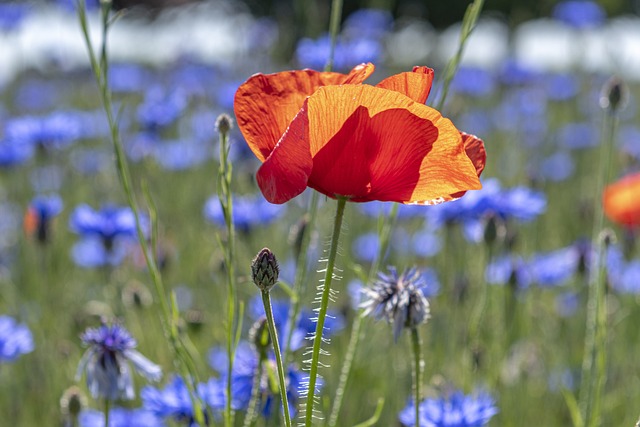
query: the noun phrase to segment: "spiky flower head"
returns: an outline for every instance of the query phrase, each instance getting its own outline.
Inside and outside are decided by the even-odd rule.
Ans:
[[[77,381],[85,370],[87,386],[93,398],[104,398],[110,400],[126,399],[130,400],[135,397],[132,378],[129,363],[133,364],[135,370],[149,380],[156,381],[160,379],[162,375],[161,368],[136,351],[137,342],[125,328],[118,324],[108,325],[104,324],[98,328],[89,328],[81,336],[83,344],[88,347],[79,364],[76,376]]]
[[[219,133],[226,134],[232,129],[233,125],[233,121],[229,115],[224,113],[220,114],[216,120],[216,122],[215,126]]]
[[[403,328],[415,328],[419,325],[427,322],[430,316],[429,304],[422,290],[427,286],[420,272],[414,268],[410,268],[399,275],[394,267],[389,267],[389,274],[380,273],[376,282],[370,287],[362,289],[365,299],[360,306],[364,311],[364,315],[372,314],[377,319],[384,319],[393,326],[395,340],[397,340]]]
[[[252,262],[251,268],[252,270],[252,279],[255,285],[264,292],[268,292],[274,286],[278,279],[279,273],[279,267],[275,256],[269,248],[263,248],[256,256]]]

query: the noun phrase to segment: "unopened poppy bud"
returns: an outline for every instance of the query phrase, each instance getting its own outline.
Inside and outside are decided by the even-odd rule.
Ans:
[[[279,273],[279,267],[275,256],[269,248],[263,248],[255,257],[252,263],[252,277],[254,284],[264,292],[267,292],[274,286],[278,279]]]
[[[266,357],[267,352],[271,347],[271,341],[269,333],[267,321],[266,317],[262,317],[254,323],[249,331],[249,340],[253,345],[261,358]]]
[[[71,386],[65,391],[60,399],[60,409],[63,416],[69,417],[76,418],[82,410],[86,405],[86,397],[82,393],[79,387],[75,386]]]
[[[625,83],[618,76],[613,76],[603,86],[600,99],[600,104],[602,108],[610,110],[613,113],[624,108],[628,100],[628,89]]]
[[[215,125],[218,132],[225,135],[229,133],[233,126],[233,121],[229,115],[223,113],[219,115],[216,121]]]

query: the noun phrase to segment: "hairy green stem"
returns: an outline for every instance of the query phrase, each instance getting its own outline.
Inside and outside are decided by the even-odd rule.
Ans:
[[[285,369],[283,363],[274,319],[271,304],[269,291],[262,291],[262,299],[267,320],[267,323],[275,355],[279,381],[280,394],[283,406],[286,427],[291,427],[291,420],[287,395],[287,387],[285,377]]]
[[[320,306],[313,343],[312,356],[309,374],[309,379],[305,412],[305,426],[310,427],[312,422],[315,392],[318,370],[320,351],[325,322],[331,291],[331,287],[340,234],[347,199],[340,197],[337,202],[337,206],[328,259],[322,286],[321,304]]]
[[[336,427],[343,401],[346,388],[359,342],[364,334],[362,330],[363,317],[359,314],[354,320],[346,354],[342,364],[338,385],[336,390],[332,408],[328,423],[330,427]],[[377,274],[384,256],[387,250],[390,239],[391,232],[396,222],[399,208],[399,204],[393,203],[388,219],[384,217],[384,212],[379,215],[377,228],[379,241],[378,253],[372,264],[368,274],[366,286],[370,284]]]
[[[421,339],[417,328],[413,327],[411,330],[411,335],[412,349],[414,357],[413,380],[413,385],[415,414],[415,427],[420,427],[420,421],[419,406],[421,398],[421,391],[420,387],[422,378],[423,362],[421,351]]]
[[[580,408],[583,422],[585,427],[593,427],[601,425],[601,403],[602,393],[606,379],[606,353],[607,317],[605,288],[606,284],[606,246],[600,235],[604,227],[604,215],[601,197],[605,184],[610,180],[617,122],[617,118],[614,112],[607,110],[603,124],[603,138],[601,162],[597,185],[595,207],[595,217],[592,242],[597,249],[598,271],[589,280],[589,289],[587,309],[585,345],[582,367],[582,377],[580,391]]]

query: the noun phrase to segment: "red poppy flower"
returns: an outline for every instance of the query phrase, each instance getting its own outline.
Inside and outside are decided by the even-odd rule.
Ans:
[[[420,204],[431,204],[460,198],[466,190],[482,188],[478,178],[483,169],[486,157],[482,141],[474,136],[461,133],[435,110],[424,105],[431,87],[434,71],[426,67],[414,67],[413,71],[392,76],[373,86],[350,84],[317,87],[306,100],[299,94],[294,96],[290,93],[300,86],[310,90],[309,85],[298,85],[288,90],[272,90],[274,84],[262,85],[267,94],[261,94],[254,83],[245,88],[253,79],[265,77],[255,76],[240,88],[236,97],[236,111],[239,127],[258,158],[264,162],[257,175],[257,181],[266,199],[273,203],[283,203],[298,195],[308,186],[330,197],[347,197],[350,201],[361,202],[376,200]],[[369,64],[365,72],[354,70],[359,78],[345,78],[351,83],[360,83],[374,67]],[[303,104],[295,117],[287,118],[296,107],[292,104],[301,99]],[[277,106],[270,119],[264,117],[269,105]],[[285,75],[290,81],[292,76],[299,78],[301,71]],[[281,83],[285,79],[279,74],[270,78]],[[260,127],[249,113],[260,116]],[[285,99],[278,103],[280,93],[286,94]]]
[[[640,173],[636,173],[627,176],[612,184],[606,187],[603,193],[603,200],[604,212],[611,221],[626,226],[631,227],[640,225]]]

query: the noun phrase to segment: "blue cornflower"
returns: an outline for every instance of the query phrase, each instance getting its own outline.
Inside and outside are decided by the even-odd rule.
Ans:
[[[547,180],[553,182],[560,182],[565,180],[572,176],[575,170],[575,164],[571,155],[564,151],[559,151],[541,160],[536,170],[531,172],[535,178]]]
[[[145,130],[149,130],[156,131],[172,125],[182,114],[188,105],[188,100],[186,94],[180,90],[174,90],[169,93],[165,93],[164,89],[160,88],[158,85],[148,90],[142,103],[138,106],[137,113],[138,120]]]
[[[317,313],[309,308],[302,308],[292,333],[291,346],[291,350],[295,351],[301,348],[305,345],[305,338],[315,333]],[[289,301],[277,300],[272,300],[272,307],[274,319],[278,335],[280,338],[282,348],[286,345],[285,340],[288,335],[290,325],[286,324],[289,315],[290,305]],[[330,310],[324,324],[324,328],[323,337],[329,338],[344,328],[344,318],[340,313]],[[254,320],[258,320],[264,316],[264,307],[260,296],[256,295],[250,302],[248,309],[250,317]]]
[[[134,365],[135,370],[149,380],[158,381],[162,375],[161,368],[147,359],[135,349],[137,342],[125,328],[118,324],[108,325],[104,324],[98,328],[88,328],[81,336],[83,344],[88,347],[79,364],[76,375],[77,381],[85,371],[87,386],[93,398],[103,398],[114,401],[120,399],[132,400],[135,396],[130,369],[130,363]]]
[[[21,84],[16,93],[15,98],[15,104],[20,110],[33,111],[45,111],[54,108],[60,100],[60,93],[59,86],[49,80],[30,79]]]
[[[24,227],[27,234],[36,236],[37,240],[41,243],[46,243],[48,240],[51,222],[53,218],[61,213],[63,206],[62,199],[57,195],[43,196],[45,195],[39,195],[32,200],[24,218]]]
[[[0,362],[13,362],[20,356],[34,351],[34,346],[32,334],[26,325],[19,324],[11,317],[3,315],[0,318]]]
[[[549,99],[555,101],[564,101],[572,99],[576,97],[580,91],[580,82],[577,76],[567,73],[563,73],[559,74],[552,74],[545,79],[546,88],[546,92]]]
[[[631,294],[640,294],[640,259],[627,260],[622,250],[619,245],[610,245],[607,250],[607,259],[606,261],[608,278],[612,288],[619,292]]]
[[[119,407],[115,407],[109,411],[109,427],[163,427],[165,424],[159,418],[149,411],[141,408],[135,409],[128,409]],[[79,416],[79,423],[80,427],[104,427],[104,413],[96,410],[83,410]]]
[[[404,327],[414,328],[423,323],[427,322],[430,316],[429,304],[422,289],[428,287],[424,278],[416,268],[407,269],[399,276],[395,267],[389,267],[389,274],[379,273],[377,281],[370,287],[366,287],[362,289],[365,299],[361,306],[364,315],[372,314],[378,320],[383,318],[393,326],[394,339],[397,340]]]
[[[490,95],[496,91],[496,83],[492,74],[487,70],[477,67],[472,67],[464,66],[459,68],[451,83],[452,90],[459,94],[478,97],[485,97]]]
[[[540,75],[537,71],[522,64],[513,59],[507,59],[502,65],[498,73],[498,77],[501,82],[506,85],[524,85],[532,83],[538,79]]]
[[[18,141],[7,139],[0,139],[0,167],[10,167],[20,165],[28,161],[33,155],[35,151],[33,145],[24,141]]]
[[[554,8],[552,12],[552,17],[572,27],[580,29],[584,29],[596,27],[604,23],[606,19],[606,14],[603,8],[596,2],[585,0],[571,0],[558,3]]]
[[[415,254],[421,257],[432,257],[438,254],[442,247],[442,240],[441,238],[432,227],[428,226],[414,234],[412,241],[412,247]]]
[[[233,196],[233,219],[234,225],[239,231],[247,232],[256,227],[264,226],[273,222],[282,216],[286,209],[283,205],[275,205],[267,202],[264,198],[259,195],[249,195],[245,196]],[[218,196],[212,196],[205,204],[203,213],[206,219],[219,227],[223,227],[225,223],[223,212],[219,201]]]
[[[369,217],[377,218],[379,215],[383,214],[388,217],[394,204],[393,203],[377,201],[373,201],[371,202],[358,204],[358,208],[360,212]],[[397,214],[398,219],[409,219],[419,217],[423,217],[425,214],[425,210],[422,206],[399,204]]]
[[[528,263],[528,270],[534,282],[543,287],[556,286],[560,286],[565,283],[582,268],[587,267],[592,255],[586,252],[591,248],[587,248],[581,241],[576,244],[549,252],[536,254]]]
[[[111,151],[99,148],[75,148],[70,154],[70,161],[74,169],[79,173],[86,176],[90,176],[95,175],[104,170],[111,165],[112,159],[112,155]]]
[[[600,136],[598,127],[591,123],[584,122],[580,123],[567,123],[558,129],[556,137],[560,146],[569,149],[576,149],[591,148],[598,145]]]
[[[33,5],[28,4],[14,3],[0,3],[0,31],[9,31],[14,30],[19,27],[22,21],[27,17]]]
[[[335,48],[334,61],[334,68],[338,70],[344,70],[361,63],[372,62],[378,62],[382,56],[382,46],[380,41],[370,38],[358,38],[348,39],[339,38]],[[316,69],[322,69],[326,64],[329,57],[330,47],[330,38],[328,34],[326,34],[315,40],[304,38],[299,41],[296,50],[296,59],[301,66]]]
[[[484,392],[478,392],[472,395],[465,395],[460,391],[456,391],[445,397],[424,399],[419,405],[420,427],[481,427],[487,425],[490,420],[498,411],[495,400],[488,394]],[[415,403],[411,402],[399,413],[399,421],[406,426],[414,426]]]
[[[22,116],[8,120],[5,125],[5,136],[7,140],[12,141],[31,144],[46,149],[61,149],[68,146],[83,136],[83,115],[73,111],[57,111],[47,116]]]
[[[529,287],[532,281],[532,276],[530,266],[520,257],[516,255],[505,255],[497,258],[487,265],[485,272],[485,279],[489,284],[504,285],[510,285],[517,289],[525,289]]]
[[[150,81],[152,81],[152,74],[146,69],[139,65],[131,63],[123,63],[119,64],[110,64],[109,70],[109,81],[110,87],[114,92],[129,93],[138,93],[143,91],[148,86]]]
[[[71,251],[75,263],[83,267],[95,267],[109,265],[115,266],[121,263],[126,256],[129,244],[133,241],[136,232],[135,217],[130,208],[119,207],[107,204],[98,211],[93,210],[89,205],[81,204],[73,211],[70,218],[69,224],[72,231],[82,236],[82,240],[75,244]],[[148,224],[146,218],[142,217],[144,233],[148,231]]]
[[[255,377],[258,371],[259,355],[253,346],[247,342],[242,342],[236,347],[232,376],[232,407],[237,410],[243,410],[247,409],[250,401]],[[209,364],[222,375],[219,380],[210,380],[208,384],[208,404],[215,409],[223,409],[226,401],[226,379],[227,355],[225,350],[215,349],[209,353]],[[291,411],[294,412],[298,401],[303,391],[305,374],[296,369],[294,365],[290,365],[286,374],[288,399]],[[268,417],[273,409],[273,400],[279,398],[279,392],[269,383],[270,379],[268,372],[271,368],[275,370],[275,366],[271,366],[263,371],[264,378],[260,383],[261,390],[260,394],[262,414]],[[274,364],[274,360],[268,358],[265,363]]]
[[[209,146],[195,142],[176,140],[174,141],[164,141],[154,146],[153,153],[155,160],[163,169],[171,171],[185,170],[203,163],[211,158],[211,150]]]
[[[618,139],[618,143],[621,150],[623,152],[634,158],[636,161],[640,161],[640,129],[638,126],[630,125],[626,125],[620,129]],[[1,166],[1,160],[0,163]]]
[[[174,376],[164,388],[160,389],[149,385],[144,387],[141,392],[141,396],[144,408],[158,417],[164,419],[172,419],[179,423],[186,423],[190,426],[196,426],[194,419],[193,407],[189,392],[183,379],[178,376]],[[205,385],[201,385],[197,388],[201,398],[206,401],[204,392],[207,387]]]
[[[391,30],[393,26],[393,16],[388,10],[376,9],[359,9],[348,16],[343,25],[343,33],[349,35],[357,37],[374,38],[381,38]]]

